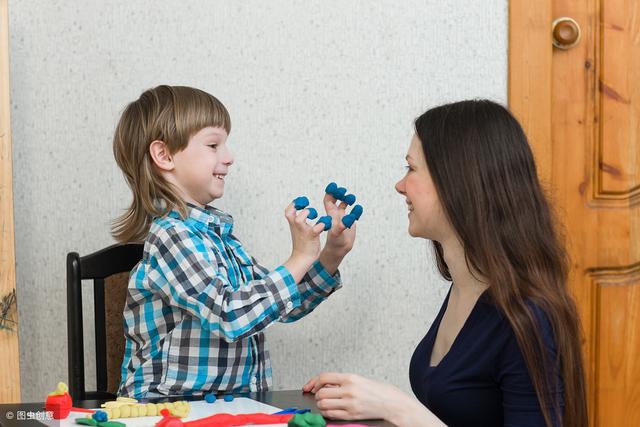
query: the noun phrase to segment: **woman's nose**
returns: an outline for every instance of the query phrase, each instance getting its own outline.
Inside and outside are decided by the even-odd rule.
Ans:
[[[403,178],[395,184],[395,190],[400,194],[404,195],[405,191],[404,184],[404,178]]]

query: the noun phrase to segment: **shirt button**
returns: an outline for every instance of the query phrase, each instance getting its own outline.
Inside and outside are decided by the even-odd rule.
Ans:
[[[291,310],[293,307],[293,303],[290,301],[288,301],[286,305],[287,309]]]

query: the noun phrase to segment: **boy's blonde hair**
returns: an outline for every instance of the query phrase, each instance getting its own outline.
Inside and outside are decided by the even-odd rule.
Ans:
[[[189,87],[162,85],[142,93],[139,99],[129,104],[125,109],[116,127],[113,143],[114,156],[118,165],[123,172],[127,182],[133,193],[133,201],[125,213],[113,222],[112,231],[113,237],[120,242],[139,242],[145,239],[153,218],[165,215],[172,209],[178,210],[184,218],[187,214],[185,202],[180,198],[175,188],[165,180],[154,164],[150,154],[150,144],[156,140],[164,141],[172,155],[186,148],[190,137],[205,127],[223,127],[229,134],[231,127],[229,113],[223,104],[213,96],[201,90]]]

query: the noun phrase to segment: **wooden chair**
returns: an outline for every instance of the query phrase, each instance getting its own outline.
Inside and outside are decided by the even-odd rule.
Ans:
[[[142,258],[143,244],[116,244],[81,258],[77,252],[67,253],[67,298],[69,393],[75,400],[96,399],[115,399],[120,380],[120,369],[124,352],[123,310],[126,299],[129,273]],[[91,280],[94,296],[95,347],[96,367],[96,391],[86,391],[85,384],[82,294],[82,280]]]

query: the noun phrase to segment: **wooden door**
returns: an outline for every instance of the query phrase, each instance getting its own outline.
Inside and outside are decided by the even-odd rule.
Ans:
[[[590,426],[640,426],[640,0],[511,0],[509,25],[509,105],[524,126],[534,150],[542,180],[548,185],[549,192],[566,230],[572,262],[570,284],[578,305],[585,337],[583,346],[586,364]],[[561,17],[572,17],[580,27],[581,39],[576,46],[565,50],[552,46],[552,22]]]
[[[0,0],[0,403],[11,403],[20,401],[20,390],[17,310],[15,280],[15,258],[13,212],[12,183],[12,161],[10,119],[9,84],[8,25],[7,0]]]

